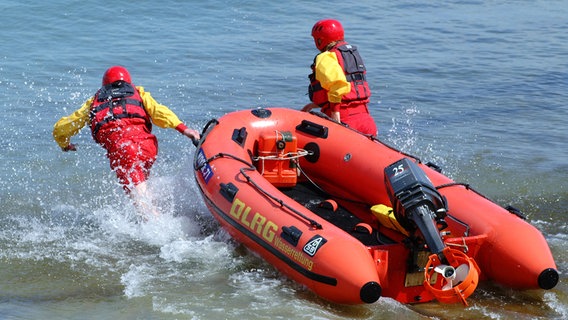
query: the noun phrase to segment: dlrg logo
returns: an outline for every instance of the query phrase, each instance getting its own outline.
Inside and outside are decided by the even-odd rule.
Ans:
[[[326,239],[319,235],[317,235],[308,241],[308,243],[304,246],[303,251],[307,254],[313,257],[316,253],[327,241]]]

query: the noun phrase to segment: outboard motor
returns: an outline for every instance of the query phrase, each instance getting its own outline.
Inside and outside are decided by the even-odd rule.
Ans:
[[[396,162],[385,168],[385,181],[390,199],[398,222],[408,231],[413,232],[418,228],[422,234],[431,252],[438,255],[441,254],[445,246],[439,233],[438,226],[446,227],[447,225],[444,220],[447,210],[445,198],[440,195],[424,172],[413,162],[409,158],[404,158]]]
[[[387,189],[398,223],[408,231],[413,232],[419,229],[429,249],[432,253],[424,269],[425,280],[424,285],[440,302],[449,303],[461,302],[467,306],[466,298],[473,293],[477,286],[479,275],[479,268],[474,260],[461,252],[446,246],[442,240],[439,231],[448,226],[444,219],[447,213],[447,206],[445,198],[438,192],[424,172],[420,169],[418,165],[409,159],[404,158],[385,168],[385,181]],[[432,275],[439,274],[436,281]]]

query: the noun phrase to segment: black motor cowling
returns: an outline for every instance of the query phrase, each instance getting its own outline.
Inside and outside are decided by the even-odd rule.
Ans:
[[[396,217],[401,226],[411,232],[419,229],[423,237],[431,252],[436,254],[440,254],[445,246],[440,236],[438,225],[446,226],[444,219],[446,215],[447,207],[445,199],[436,189],[424,172],[419,167],[416,163],[407,158],[404,158],[396,162],[385,168],[385,181],[387,189],[394,211]]]

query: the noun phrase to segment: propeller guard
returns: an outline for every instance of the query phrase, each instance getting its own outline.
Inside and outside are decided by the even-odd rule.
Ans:
[[[466,300],[475,290],[479,282],[479,276],[480,270],[474,259],[469,257],[464,253],[456,249],[445,247],[442,253],[451,267],[456,268],[463,264],[467,265],[469,268],[467,276],[451,288],[443,290],[443,286],[447,284],[448,280],[443,276],[435,271],[436,267],[442,264],[441,260],[437,254],[430,255],[424,271],[425,278],[424,285],[427,290],[441,303],[453,303],[462,302],[466,307],[468,304]],[[434,277],[435,281],[432,285],[431,279],[434,274],[437,274],[437,278]]]

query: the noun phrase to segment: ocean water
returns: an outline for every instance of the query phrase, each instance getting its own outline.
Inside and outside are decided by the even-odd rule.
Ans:
[[[454,1],[370,1],[345,2],[287,1],[144,1],[117,3],[74,1],[1,0],[0,5],[1,26],[0,69],[0,149],[0,319],[394,319],[564,319],[568,317],[568,253],[568,156],[566,124],[568,120],[568,2],[558,0]],[[144,86],[160,102],[170,107],[190,126],[200,130],[209,120],[235,110],[267,106],[300,108],[307,103],[307,74],[316,51],[309,33],[314,22],[329,16],[343,21],[347,40],[361,49],[373,93],[370,109],[379,127],[379,136],[388,144],[442,166],[445,174],[458,181],[466,182],[498,203],[518,207],[544,235],[554,253],[561,281],[552,291],[517,292],[483,283],[469,300],[470,306],[438,304],[403,305],[387,297],[365,306],[339,306],[320,300],[230,239],[208,212],[195,185],[192,168],[193,144],[173,130],[154,129],[160,141],[160,154],[149,182],[164,215],[141,225],[133,222],[135,210],[118,185],[102,149],[93,142],[87,129],[73,139],[79,151],[63,154],[50,136],[53,125],[60,117],[71,113],[98,88],[104,70],[118,63],[130,69],[135,84]]]

